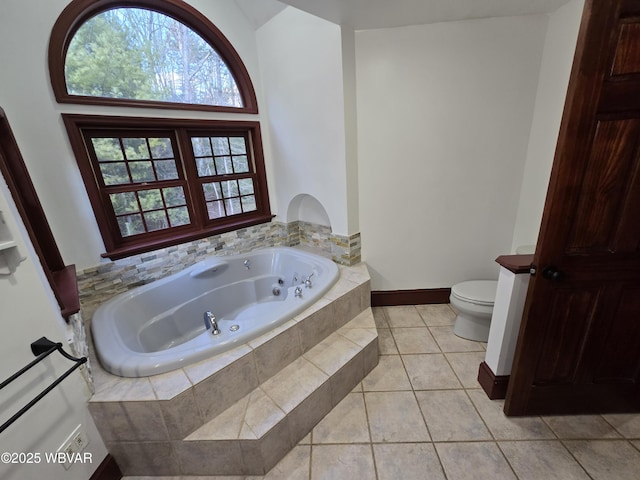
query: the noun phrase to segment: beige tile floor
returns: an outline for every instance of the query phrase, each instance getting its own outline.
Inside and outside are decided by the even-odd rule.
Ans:
[[[374,313],[379,333],[381,355],[379,365],[339,404],[273,469],[263,477],[154,477],[169,480],[219,479],[312,480],[384,480],[477,479],[486,480],[519,479],[565,480],[576,479],[615,480],[640,479],[640,415],[604,415],[507,418],[502,412],[503,401],[490,401],[476,382],[478,366],[484,360],[485,344],[459,339],[451,332],[455,315],[448,305],[374,308]],[[151,477],[125,477],[126,480],[143,480]]]

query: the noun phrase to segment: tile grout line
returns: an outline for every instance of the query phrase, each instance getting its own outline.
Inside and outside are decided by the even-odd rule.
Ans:
[[[443,356],[447,364],[462,387],[462,389],[473,408],[487,430],[493,440],[491,443],[495,444],[510,469],[513,473],[515,478],[518,479],[518,475],[500,446],[493,432],[480,412],[468,393],[465,385],[460,376],[453,367],[446,353],[456,353],[454,352],[446,352],[442,351]],[[444,467],[437,449],[434,442],[434,449],[444,471]],[[440,345],[434,337],[434,339],[441,349]],[[429,332],[433,335],[430,329]]]
[[[362,399],[364,407],[364,411],[367,424],[367,429],[369,437],[369,447],[371,452],[375,476],[376,480],[379,478],[378,473],[377,465],[374,448],[373,447],[373,441],[370,424],[368,411],[367,404],[365,397],[364,387],[361,384],[362,388]]]
[[[398,347],[397,342],[390,324],[387,319],[392,340],[403,367],[404,372],[409,382],[412,394],[417,406],[429,437],[430,442],[411,442],[414,443],[427,443],[431,444],[434,452],[439,463],[442,472],[445,479],[448,478],[441,460],[436,448],[430,431],[423,412],[415,392],[416,392],[406,367],[403,356]],[[370,437],[372,442],[371,445],[372,452],[374,451],[373,446],[373,440],[371,434],[371,428],[369,422],[368,413],[366,410],[366,401],[365,404],[365,408]],[[424,319],[417,309],[415,309],[418,316],[427,329],[426,323]],[[442,354],[442,349],[435,339],[433,338],[434,342]],[[375,453],[374,455],[374,468],[376,468],[376,479],[377,477],[377,466],[375,460]],[[388,318],[388,314],[385,309],[384,313]],[[428,329],[429,334],[431,335],[431,333]],[[364,387],[363,389],[363,395],[364,393]]]
[[[607,415],[605,414],[598,414],[602,419],[602,420],[614,429],[616,433],[617,433],[623,438],[629,441],[630,439],[625,436],[615,425],[607,420],[604,415]]]
[[[594,480],[592,475],[587,471],[586,467],[582,465],[582,464],[578,459],[568,447],[562,439],[558,438],[559,442],[562,446],[580,467],[590,479]]]
[[[366,399],[365,391],[363,383],[364,379],[360,383],[362,391],[362,399],[364,407],[364,411],[367,424],[367,429],[369,437],[369,442],[372,458],[376,480],[378,479],[378,472],[376,459],[375,452],[373,446],[373,440]],[[398,351],[397,344],[393,335],[391,331],[387,313],[384,309],[378,310],[384,314],[384,320],[386,324],[389,329],[389,333],[393,342],[396,351]],[[378,357],[380,358],[381,354],[379,352]],[[374,324],[375,322],[375,313],[374,315]],[[376,329],[378,328],[376,324]],[[374,311],[372,308],[372,312]]]
[[[410,377],[402,354],[398,353],[405,373],[411,386],[411,390],[414,399],[417,405],[428,435],[434,452],[439,463],[442,472],[445,479],[448,478],[443,464],[441,458],[435,445],[435,443],[427,422],[422,408],[416,394],[416,391]],[[434,338],[435,343],[440,350],[440,354],[444,355],[440,346]],[[418,315],[426,326],[424,319],[417,309],[416,310]],[[392,335],[395,343],[395,338],[392,331]],[[399,351],[396,344],[396,349]],[[430,335],[432,334],[428,329]]]
[[[313,432],[313,428],[309,434],[309,439],[310,443],[309,448],[309,460],[308,479],[312,480],[313,455]]]

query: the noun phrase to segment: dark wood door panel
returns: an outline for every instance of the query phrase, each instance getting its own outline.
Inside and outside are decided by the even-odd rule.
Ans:
[[[602,113],[614,113],[623,114],[629,111],[636,111],[640,110],[640,97],[635,94],[640,86],[640,74],[636,75],[621,77],[613,81],[606,82],[602,87],[602,91],[599,100],[598,111]]]
[[[640,16],[640,0],[625,0],[621,2],[620,15],[622,18],[629,17],[633,17]]]
[[[534,386],[526,404],[518,405],[518,410],[514,410],[510,415],[528,415],[532,414],[541,415],[579,414],[612,413],[620,413],[636,411],[640,410],[640,390],[636,384],[585,384],[581,385],[566,385]]]
[[[550,300],[551,306],[549,311],[533,380],[533,385],[558,384],[565,384],[574,382],[592,321],[592,313],[596,306],[599,294],[599,289],[586,290],[579,288],[574,290],[563,289],[552,291]],[[563,351],[564,355],[558,355],[558,351]]]
[[[635,200],[634,194],[639,188],[636,177],[638,168],[637,143],[640,131],[640,120],[635,119],[601,121],[597,123],[592,151],[584,166],[584,175],[577,204],[575,208],[576,213],[568,242],[567,253],[593,253],[605,251],[615,252],[614,243],[619,223],[619,214],[630,199]]]
[[[640,363],[640,285],[621,285],[615,296],[609,295],[616,300],[614,305],[603,305],[604,311],[599,316],[602,324],[596,337],[597,364],[592,379],[593,383],[626,383],[635,384],[639,383]]]
[[[640,73],[640,24],[636,23],[624,23],[620,26],[620,30],[611,71],[611,76],[623,75],[627,74]]]

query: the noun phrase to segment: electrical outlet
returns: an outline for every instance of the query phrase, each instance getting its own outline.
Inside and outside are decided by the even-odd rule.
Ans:
[[[76,434],[72,438],[74,443],[76,447],[77,453],[83,452],[87,446],[88,440],[86,433],[81,427],[80,424],[74,433]]]
[[[82,427],[82,425],[78,425],[56,452],[64,454],[64,461],[63,465],[65,469],[69,469],[71,465],[71,461],[75,455],[80,453],[85,450],[89,442],[86,433]]]

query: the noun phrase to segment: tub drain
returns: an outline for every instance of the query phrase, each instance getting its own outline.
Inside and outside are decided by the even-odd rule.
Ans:
[[[240,326],[236,324],[235,324],[231,326],[230,326],[229,330],[233,332],[234,332],[238,330],[239,330]]]

